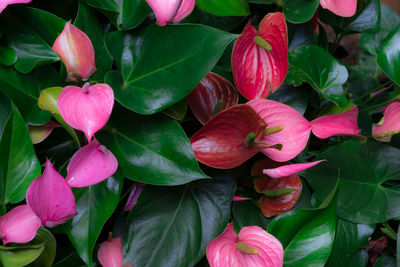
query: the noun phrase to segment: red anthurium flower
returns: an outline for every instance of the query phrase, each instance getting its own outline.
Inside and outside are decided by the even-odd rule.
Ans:
[[[264,148],[269,147],[280,148],[280,145],[271,146],[267,143],[261,141],[264,132],[267,125],[263,119],[248,105],[243,104],[231,107],[219,113],[210,119],[190,140],[197,160],[211,167],[226,169],[238,166],[247,160],[252,156]]]
[[[238,103],[238,95],[236,90],[234,86],[227,80],[221,76],[214,73],[209,73],[196,87],[186,98],[187,102],[196,118],[203,124],[204,124],[214,115],[220,111],[225,109]]]
[[[112,234],[110,232],[108,240],[100,244],[100,246],[98,252],[98,257],[100,264],[104,267],[132,267],[132,265],[128,264],[122,266],[123,261],[122,246],[122,237],[112,238]]]
[[[291,175],[277,179],[266,177],[257,178],[253,179],[254,186],[257,192],[264,194],[258,202],[259,207],[265,217],[272,217],[283,213],[292,209],[300,197],[302,190],[302,184],[298,174],[291,174]],[[282,166],[290,166],[288,162],[282,163],[275,162],[270,159],[265,159],[255,163],[252,168],[252,176],[263,175],[263,169],[271,169],[278,168]]]
[[[279,178],[286,177],[291,175],[296,174],[307,169],[315,166],[322,162],[324,160],[318,160],[320,161],[316,161],[307,163],[291,164],[269,169],[265,169],[263,170],[263,174],[267,175],[271,178]]]
[[[71,24],[71,22],[67,22],[61,34],[57,38],[53,45],[52,49],[57,53],[65,65],[67,69],[67,81],[76,81],[85,80],[89,77],[96,71],[95,60],[95,54],[93,46],[90,40],[86,34],[82,31],[76,27]]]
[[[49,160],[46,160],[46,166],[43,174],[34,180],[29,187],[26,196],[27,203],[31,210],[40,218],[42,225],[48,227],[52,227],[65,222],[76,215],[75,202],[74,196],[69,186],[65,180],[54,168]]]
[[[195,4],[195,0],[146,0],[146,1],[152,9],[157,19],[157,25],[164,26],[170,23],[175,23],[179,22],[189,15],[193,11]]]
[[[373,126],[372,134],[375,139],[384,142],[390,142],[393,135],[400,133],[400,101],[396,100],[386,106],[383,110],[384,115],[380,122]]]
[[[118,163],[115,157],[107,148],[102,145],[95,139],[94,141],[78,150],[73,156],[70,161],[67,168],[67,176],[66,180],[70,187],[84,187],[96,184],[108,178],[114,174],[118,167]]]
[[[85,134],[89,143],[91,142],[93,135],[107,123],[112,111],[114,103],[114,94],[112,88],[106,84],[96,84],[91,86],[87,82],[82,88],[75,86],[66,86],[62,91],[58,99],[58,108],[63,119],[71,126],[76,129],[83,131]]]
[[[322,7],[329,10],[335,14],[339,16],[346,17],[351,17],[355,14],[357,7],[357,0],[320,0],[320,3]]]
[[[283,248],[279,240],[258,226],[249,226],[241,229],[238,235],[234,231],[232,222],[230,223],[222,234],[208,244],[206,251],[207,258],[211,267],[240,267],[238,266],[255,267],[265,266],[272,267],[279,267],[283,265]]]
[[[24,4],[29,3],[33,0],[1,0],[0,3],[0,13],[8,6],[6,5],[15,4],[20,4],[18,3]]]
[[[0,217],[0,236],[3,240],[4,246],[8,243],[26,243],[32,240],[36,235],[37,231],[41,225],[41,221],[31,209],[26,205],[20,205],[11,210],[7,213]]]
[[[232,58],[232,69],[236,86],[241,94],[249,100],[257,98],[264,98],[279,88],[286,76],[288,69],[288,45],[287,28],[284,16],[281,12],[268,14],[262,21],[259,26],[258,32],[249,22],[236,42],[233,49]]]
[[[124,210],[129,211],[135,206],[137,202],[139,197],[143,190],[145,186],[145,184],[138,182],[137,181],[135,185],[133,188],[130,193],[126,204]]]

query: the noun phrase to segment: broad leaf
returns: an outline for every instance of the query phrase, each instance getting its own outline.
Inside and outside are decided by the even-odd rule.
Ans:
[[[310,20],[314,15],[319,5],[320,0],[282,0],[281,4],[285,17],[289,22],[294,23],[303,23]]]
[[[20,267],[25,266],[33,261],[39,257],[45,248],[45,244],[39,244],[37,245],[32,245],[21,247],[0,246],[0,260],[3,266],[12,267]]]
[[[53,264],[56,254],[56,246],[57,248],[56,240],[51,232],[45,228],[40,228],[37,233],[35,239],[29,243],[38,244],[44,244],[44,249],[40,256],[33,262],[27,266],[31,267],[51,267]]]
[[[266,230],[268,225],[271,220],[265,217],[261,212],[259,207],[257,207],[255,203],[251,200],[247,200],[243,201],[237,201],[233,202],[232,207],[233,218],[235,223],[242,228],[248,226],[258,226]]]
[[[245,16],[250,14],[249,6],[246,0],[197,0],[196,5],[201,9],[211,14],[218,16]]]
[[[377,59],[378,64],[388,77],[398,85],[400,85],[400,48],[399,44],[400,40],[400,25],[398,25],[382,42],[378,50]]]
[[[1,47],[0,48],[0,64],[2,64],[6,66],[12,66],[16,62],[18,57],[16,51],[12,48],[7,46],[3,46]]]
[[[176,267],[193,266],[204,256],[207,245],[223,231],[228,223],[229,219],[231,201],[235,190],[235,182],[229,174],[225,173],[217,175],[211,180],[191,183],[185,186],[175,187],[158,187],[146,186],[136,206],[132,209],[128,218],[128,232],[125,237],[123,246],[125,258],[125,262],[137,266],[147,267],[154,266],[172,266]]]

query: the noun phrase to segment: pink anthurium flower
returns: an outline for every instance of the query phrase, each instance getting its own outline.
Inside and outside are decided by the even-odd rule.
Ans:
[[[85,83],[82,88],[75,86],[66,86],[58,97],[58,108],[63,119],[71,126],[76,129],[83,131],[85,134],[89,143],[91,142],[93,135],[107,123],[112,111],[114,103],[114,93],[111,87],[106,84],[97,84],[90,86],[90,83]]]
[[[249,198],[238,196],[234,196],[232,200],[233,201],[240,201],[249,200]]]
[[[208,261],[211,267],[237,267],[241,266],[252,267],[268,266],[269,267],[281,267],[283,264],[283,247],[279,240],[258,226],[249,226],[241,229],[238,235],[234,231],[232,222],[230,223],[222,234],[208,244],[206,251]]]
[[[375,139],[379,141],[386,142],[390,142],[393,135],[400,133],[400,100],[396,100],[386,106],[383,110],[384,115],[380,122],[374,125],[373,124],[372,134]]]
[[[288,69],[288,45],[287,28],[284,16],[281,12],[268,14],[259,25],[258,32],[249,22],[236,42],[233,49],[232,58],[232,70],[236,86],[241,94],[249,100],[257,98],[264,98],[278,89],[285,79]]]
[[[67,168],[67,175],[66,180],[70,187],[84,187],[96,184],[108,178],[114,174],[118,167],[118,162],[114,155],[104,146],[99,143],[95,138],[94,141],[78,150],[73,156],[70,161]]]
[[[6,5],[15,4],[20,4],[18,3],[25,4],[29,3],[33,0],[1,0],[0,3],[0,13],[8,6]]]
[[[52,227],[64,223],[72,217],[76,215],[75,202],[74,196],[68,184],[65,180],[54,168],[49,160],[47,158],[45,169],[42,175],[35,179],[30,185],[26,194],[26,200],[28,205],[35,214],[40,218],[42,225],[48,227]]]
[[[263,174],[267,175],[272,178],[279,178],[286,177],[291,175],[296,174],[307,169],[315,166],[322,162],[324,160],[318,160],[320,161],[316,161],[307,163],[291,164],[269,169],[265,169],[263,170]]]
[[[203,78],[193,91],[188,95],[186,99],[188,104],[196,118],[204,125],[212,116],[225,109],[238,103],[238,94],[233,84],[221,76],[217,74],[210,72],[207,76]]]
[[[175,23],[179,22],[189,15],[193,11],[195,4],[195,0],[146,0],[146,1],[152,9],[157,19],[157,25],[164,26],[170,23]]]
[[[135,206],[137,202],[139,197],[143,190],[145,186],[145,184],[138,182],[137,181],[135,185],[133,188],[130,193],[126,204],[124,210],[129,211]]]
[[[329,10],[335,14],[342,17],[351,17],[355,14],[357,7],[357,0],[320,0],[320,3],[322,7]]]
[[[7,213],[0,217],[0,236],[3,240],[3,244],[5,245],[8,243],[26,243],[32,240],[36,235],[37,231],[41,225],[41,221],[31,209],[26,205],[20,205],[11,210]]]
[[[87,35],[79,29],[71,24],[71,22],[67,22],[63,30],[54,43],[52,47],[53,51],[57,53],[65,65],[67,70],[67,81],[77,81],[86,80],[96,71],[95,60],[95,54],[93,46]]]
[[[132,265],[128,264],[126,264],[122,266],[123,261],[122,246],[122,237],[112,238],[112,234],[110,232],[108,240],[100,244],[100,246],[98,252],[98,257],[100,264],[104,267],[132,267]]]

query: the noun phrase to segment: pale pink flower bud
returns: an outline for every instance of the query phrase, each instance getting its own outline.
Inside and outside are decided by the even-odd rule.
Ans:
[[[357,0],[321,0],[320,3],[322,7],[329,10],[335,14],[339,16],[346,17],[351,17],[355,14],[357,7]]]
[[[35,236],[38,230],[41,225],[41,221],[31,209],[26,205],[22,205],[14,208],[4,215],[0,217],[0,236],[3,240],[4,245],[11,242],[14,243],[26,243],[32,240]]]
[[[78,150],[73,156],[68,165],[66,181],[72,187],[81,187],[90,186],[99,183],[114,174],[118,167],[118,163],[115,157],[107,148],[102,145],[95,139],[94,141]]]
[[[179,22],[189,15],[193,11],[195,4],[195,0],[146,0],[146,1],[152,9],[157,19],[157,25],[164,26],[170,23],[175,23]]]
[[[34,213],[40,218],[42,225],[48,227],[52,227],[65,222],[75,215],[76,215],[75,202],[74,196],[68,184],[65,180],[54,168],[49,160],[46,160],[46,166],[43,174],[34,180],[29,187],[26,196],[27,203]]]
[[[20,4],[18,3],[24,4],[29,3],[32,1],[30,0],[1,0],[0,3],[0,13],[8,6],[6,5],[15,4]]]
[[[98,257],[100,264],[104,267],[121,267],[123,262],[122,245],[122,237],[112,238],[112,234],[110,233],[108,240],[100,244],[100,247],[98,251]],[[132,265],[128,264],[126,264],[122,266],[125,267],[132,267]]]
[[[112,111],[114,103],[114,93],[111,87],[106,84],[96,84],[91,86],[87,82],[82,88],[75,86],[66,86],[62,91],[58,99],[58,106],[61,116],[71,127],[83,131],[85,134],[89,143],[91,142],[93,135],[107,123]]]
[[[134,187],[131,191],[124,209],[127,211],[129,211],[136,205],[137,201],[145,186],[145,184],[138,182],[137,182]]]
[[[294,174],[296,174],[307,169],[315,166],[323,161],[324,160],[320,160],[318,161],[311,162],[307,163],[291,164],[281,166],[276,168],[266,169],[263,170],[263,174],[267,175],[272,178],[280,178],[290,176]]]
[[[67,81],[76,81],[85,80],[89,77],[96,71],[95,60],[95,54],[93,46],[90,40],[86,34],[82,31],[76,27],[71,24],[71,22],[67,22],[63,30],[54,43],[52,47],[53,51],[57,53],[65,65],[67,70]]]

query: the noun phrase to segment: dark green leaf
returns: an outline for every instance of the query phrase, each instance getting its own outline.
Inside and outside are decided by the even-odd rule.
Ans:
[[[21,247],[0,246],[0,260],[4,267],[20,267],[25,266],[33,261],[39,257],[45,248],[44,244],[39,244],[37,245],[32,245]]]
[[[395,258],[389,256],[383,255],[384,256],[379,257],[375,264],[374,263],[374,267],[396,267],[396,262]]]
[[[57,248],[56,240],[51,232],[49,231],[45,228],[40,228],[37,233],[35,239],[29,243],[38,244],[44,244],[44,249],[40,256],[35,261],[28,265],[30,267],[51,267],[53,264],[56,254],[56,246]]]
[[[181,100],[181,101],[170,107],[165,110],[164,109],[164,114],[165,114],[176,120],[181,121],[184,119],[187,113],[188,107],[187,103],[185,99]]]
[[[196,5],[201,9],[211,14],[218,16],[245,16],[250,14],[248,4],[246,0],[196,0]]]
[[[378,64],[388,77],[392,80],[398,85],[400,85],[400,48],[399,44],[400,40],[400,25],[398,25],[382,42],[378,51],[377,60]]]
[[[16,52],[13,48],[9,47],[5,46],[7,47],[0,47],[0,64],[2,64],[6,66],[12,66],[16,62],[18,57],[17,56]]]
[[[260,210],[252,200],[247,200],[243,201],[237,201],[233,202],[232,209],[233,217],[234,221],[238,224],[238,226],[242,228],[248,226],[258,226],[266,230],[268,225],[271,220],[267,218],[262,214]]]
[[[300,114],[304,114],[305,111],[308,105],[308,96],[311,90],[307,90],[307,88],[297,88],[286,83],[284,83],[280,88],[271,95],[268,98],[288,105],[292,107],[297,110]]]
[[[225,228],[229,222],[230,207],[235,188],[235,182],[229,174],[225,173],[216,176],[211,180],[195,182],[184,186],[167,188],[147,186],[140,197],[138,203],[132,210],[128,218],[129,229],[124,241],[125,262],[137,266],[166,266],[183,267],[195,265],[204,255],[208,243],[219,235]]]
[[[82,261],[79,255],[75,252],[73,252],[66,257],[61,260],[52,266],[55,267],[74,267],[87,266]]]
[[[282,0],[281,4],[285,17],[289,22],[294,23],[303,23],[310,20],[314,15],[319,5],[320,0]]]

